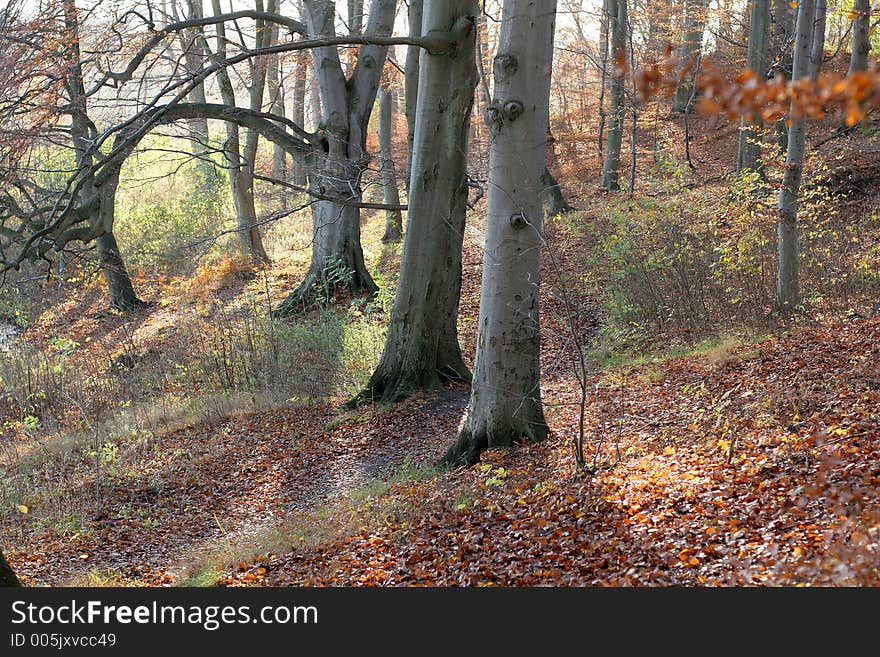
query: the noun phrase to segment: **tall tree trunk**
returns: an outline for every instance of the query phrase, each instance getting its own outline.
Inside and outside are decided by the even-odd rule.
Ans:
[[[412,169],[413,147],[415,134],[421,48],[417,46],[409,45],[406,50],[405,71],[405,92],[406,114],[408,134],[407,141],[407,159],[406,186],[408,190]],[[410,0],[408,12],[409,28],[409,36],[418,37],[422,35],[423,7],[423,0]]]
[[[235,207],[240,247],[243,253],[253,262],[268,262],[269,258],[265,250],[257,220],[254,197],[254,185],[253,168],[257,145],[258,132],[248,130],[243,153],[239,125],[227,121],[225,127],[227,136],[224,151],[228,164],[231,191]],[[259,60],[251,65],[251,82],[248,90],[251,109],[261,110],[265,76],[265,62]],[[223,104],[232,107],[236,106],[235,91],[226,68],[221,68],[216,76]],[[226,35],[225,26],[222,22],[217,24],[217,57],[221,60],[226,58]],[[272,31],[265,29],[265,21],[257,21],[257,47],[264,47]],[[220,0],[212,0],[214,15],[222,14]],[[276,0],[270,0],[270,10],[274,11]],[[257,10],[262,10],[262,0],[257,0]]]
[[[619,68],[619,63],[626,61],[627,0],[607,0],[608,6],[611,37],[611,66],[608,132],[600,187],[612,191],[618,191],[620,158],[623,130],[624,102],[624,71]]]
[[[606,121],[607,117],[605,105],[605,99],[608,76],[609,62],[609,36],[611,32],[611,26],[616,18],[616,10],[612,19],[612,7],[616,4],[616,0],[603,0],[603,6],[600,24],[599,46],[600,52],[599,60],[600,86],[600,93],[598,102],[599,108],[599,118],[597,134],[597,150],[599,157],[602,157],[604,148]]]
[[[795,13],[789,0],[774,0],[773,8],[771,37],[772,43],[772,55],[775,75],[783,75],[786,80],[790,80],[792,76],[792,58],[795,27],[794,23]],[[776,123],[774,127],[777,145],[780,153],[787,151],[788,137],[788,126],[785,119],[781,118]]]
[[[269,113],[279,116],[285,116],[285,104],[283,80],[281,65],[281,59],[279,55],[274,55],[269,58],[268,67],[266,73],[266,82],[269,98]],[[283,147],[278,144],[273,144],[272,177],[278,180],[285,180],[287,176],[287,154]],[[278,40],[278,25],[272,27],[271,43],[276,44]],[[302,126],[301,122],[296,124]]]
[[[467,205],[467,179],[466,174],[469,128],[474,92],[477,81],[475,35],[475,22],[479,7],[477,0],[427,0],[424,5],[423,23],[424,33],[450,31],[450,49],[438,54],[425,53],[421,65],[408,216],[401,261],[399,283],[394,300],[383,354],[366,390],[354,401],[397,401],[421,389],[437,388],[445,380],[470,380],[470,374],[463,361],[458,340],[457,323],[462,271],[462,247]]]
[[[308,53],[296,53],[292,95],[291,119],[297,125],[305,127],[305,105],[307,84],[308,58]],[[292,183],[303,188],[307,183],[307,170],[301,163],[294,161],[292,165]]]
[[[369,121],[376,98],[387,52],[387,46],[361,45],[349,78],[345,76],[337,48],[329,46],[312,49],[324,116],[322,123],[323,153],[318,157],[315,170],[309,174],[311,187],[334,200],[320,200],[312,205],[313,232],[314,236],[310,268],[300,286],[284,300],[275,312],[276,316],[283,316],[308,308],[317,289],[338,283],[342,271],[351,293],[366,292],[372,296],[378,289],[366,268],[360,240],[360,212],[356,204],[362,201],[361,175],[367,161],[366,138]],[[335,36],[335,3],[330,0],[307,0],[305,4],[310,37]],[[395,0],[373,0],[366,30],[368,34],[391,35],[396,6]]]
[[[817,82],[823,66],[824,60],[824,54],[825,38],[827,15],[827,0],[815,0],[813,27],[810,54],[810,67],[809,76],[814,83]]]
[[[540,254],[543,241],[542,226],[541,180],[545,167],[556,0],[504,0],[499,51],[495,59],[494,113],[490,113],[490,175],[486,239],[481,290],[476,359],[468,415],[463,431],[444,457],[445,464],[473,464],[486,448],[511,446],[519,439],[542,440],[548,432],[542,408],[540,384],[540,332],[539,309]]]
[[[849,70],[849,76],[858,71],[866,71],[868,64],[868,58],[871,47],[870,38],[871,12],[871,5],[870,0],[854,0],[853,7],[854,16],[852,22],[853,37],[852,42],[852,49]]]
[[[97,130],[88,115],[81,62],[78,15],[75,0],[64,0],[63,6],[69,56],[68,76],[65,82],[70,99],[69,112],[71,117],[70,134],[78,167],[91,172],[92,156],[88,153],[92,143],[97,137]],[[97,245],[99,259],[107,284],[111,306],[125,312],[144,305],[136,294],[113,235],[115,216],[115,196],[118,185],[118,173],[106,182],[100,192],[100,204],[95,221],[101,228],[103,235],[98,238]],[[85,186],[97,192],[94,175],[88,172]]]
[[[400,206],[399,192],[392,147],[394,104],[394,91],[384,86],[379,90],[379,113],[380,176],[382,180],[384,204],[394,206]],[[400,210],[386,210],[386,223],[385,232],[381,241],[385,243],[400,242],[402,235],[402,215]]]
[[[679,65],[679,81],[673,100],[672,111],[678,113],[690,111],[689,103],[692,93],[697,72],[698,56],[702,46],[702,42],[705,25],[707,0],[684,0],[684,39],[678,53]]]
[[[796,116],[797,110],[793,103],[791,108],[792,122],[788,132],[788,146],[782,184],[778,199],[778,246],[777,309],[783,312],[791,312],[799,302],[798,272],[799,268],[797,212],[805,151],[807,116]],[[811,51],[815,13],[815,0],[800,0],[798,6],[793,66],[793,79],[798,80],[810,76]]]
[[[204,30],[200,26],[180,31],[180,37],[187,73],[192,76],[196,74],[205,63],[205,49]],[[193,155],[200,158],[205,158],[208,148],[208,120],[201,118],[196,118],[189,122],[192,135]],[[187,13],[186,20],[196,20],[203,18],[203,5],[202,0],[186,0]],[[206,99],[204,83],[200,83],[189,93],[189,102],[196,103],[205,103]],[[210,164],[203,161],[200,165],[200,172],[204,180],[208,179],[208,171]],[[176,7],[176,2],[172,2],[172,7]]]
[[[871,9],[870,0],[854,0],[853,7],[852,32],[853,32],[852,47],[848,75],[851,76],[858,72],[867,70],[871,45],[870,41]],[[841,114],[838,130],[843,131],[848,129],[846,121],[846,112]]]
[[[747,67],[761,79],[765,77],[768,65],[770,14],[770,0],[755,0],[752,4],[749,26],[749,38],[747,58]],[[761,133],[763,129],[763,124],[757,115],[750,120],[742,119],[739,137],[737,165],[737,172],[748,170],[756,171],[764,178],[764,168],[761,158]]]
[[[0,587],[21,587],[21,583],[12,569],[9,565],[3,553],[2,549],[0,549]]]
[[[309,55],[312,65],[306,65],[306,69],[308,73],[308,80],[307,85],[309,97],[309,109],[311,121],[310,131],[314,132],[318,130],[322,119],[323,112],[321,104],[320,91],[318,80],[315,70],[314,58],[310,53]]]

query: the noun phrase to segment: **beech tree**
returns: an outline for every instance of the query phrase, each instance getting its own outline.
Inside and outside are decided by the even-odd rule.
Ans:
[[[624,72],[619,64],[626,61],[626,50],[627,0],[607,0],[605,4],[611,37],[610,58],[611,74],[607,77],[610,83],[607,138],[600,186],[610,191],[620,190],[619,179],[620,156],[623,133],[624,94]]]
[[[800,188],[805,154],[807,116],[798,109],[793,102],[791,108],[787,150],[783,178],[778,198],[778,265],[776,303],[780,312],[791,312],[800,301],[798,278],[799,274],[798,233],[797,220]],[[824,47],[824,24],[825,0],[800,0],[798,4],[793,64],[793,80],[798,81],[818,74],[818,68],[821,64]],[[818,24],[817,18],[821,18],[821,28],[817,30]]]
[[[383,243],[400,242],[402,235],[402,217],[401,210],[394,206],[400,206],[400,201],[397,178],[392,149],[393,119],[394,118],[395,92],[384,84],[379,91],[379,126],[378,126],[380,154],[379,164],[384,203],[390,207],[386,211],[386,225],[384,234],[382,238]]]
[[[747,58],[747,68],[761,78],[766,75],[769,61],[770,0],[756,0],[752,3],[749,24],[749,36]],[[761,133],[763,129],[763,125],[759,117],[754,116],[747,120],[743,118],[741,122],[738,147],[737,172],[748,170],[757,171],[763,178],[764,168],[761,159]]]
[[[419,73],[421,53],[421,48],[415,45],[409,45],[406,52],[405,69],[405,111],[407,122],[407,165],[406,176],[408,189],[410,174],[412,167],[413,145],[414,144],[419,80]],[[423,9],[423,0],[410,0],[408,4],[408,24],[410,37],[420,37],[422,33]]]
[[[21,587],[21,583],[12,569],[9,565],[3,553],[2,548],[0,548],[0,587]]]
[[[320,90],[324,116],[320,128],[321,146],[316,155],[314,166],[309,172],[310,185],[323,196],[312,205],[313,237],[312,258],[309,270],[300,286],[284,300],[275,313],[281,317],[309,305],[316,288],[326,280],[328,269],[344,269],[347,273],[348,285],[352,293],[365,292],[372,294],[378,289],[366,268],[360,238],[360,215],[358,203],[362,201],[361,174],[368,158],[366,139],[370,116],[376,99],[388,46],[367,42],[358,51],[350,75],[346,77],[336,46],[329,45],[313,48],[314,68]],[[310,0],[305,3],[309,34],[317,39],[335,36],[335,3],[328,0]],[[386,36],[391,35],[395,13],[395,0],[374,0],[371,6],[366,31],[369,35]]]
[[[225,125],[227,137],[224,146],[224,154],[229,166],[229,178],[236,214],[240,244],[243,253],[255,262],[267,262],[269,258],[264,247],[257,218],[254,194],[254,171],[259,135],[256,131],[248,130],[242,147],[239,125],[228,121]],[[250,78],[247,90],[249,99],[248,105],[252,111],[261,111],[266,83],[267,62],[265,57],[248,60]],[[237,107],[235,90],[226,67],[217,72],[217,80],[223,102],[230,107]],[[273,31],[264,18],[256,18],[255,23],[255,49],[265,49],[270,45]],[[225,22],[219,21],[216,28],[217,56],[221,61],[227,58],[227,36]],[[220,0],[212,0],[214,16],[222,16]],[[269,0],[268,13],[275,14],[276,0]],[[262,13],[264,8],[262,0],[255,0],[255,10]]]
[[[852,30],[853,34],[849,72],[851,76],[854,72],[867,70],[868,64],[868,57],[871,47],[870,39],[871,17],[871,5],[870,0],[854,0],[853,5]]]
[[[689,107],[697,72],[698,55],[702,47],[703,35],[705,29],[706,11],[708,0],[683,0],[683,41],[678,52],[679,76],[679,84],[675,91],[672,107],[673,112],[682,113],[690,111]]]
[[[486,237],[481,291],[476,358],[468,414],[464,428],[443,459],[446,464],[473,464],[486,448],[510,446],[519,439],[542,440],[548,431],[541,404],[539,294],[542,235],[542,177],[545,166],[556,0],[504,0],[498,52],[494,60],[494,89],[488,117],[490,132],[490,173]]]
[[[444,45],[425,52],[421,59],[406,228],[400,267],[399,284],[395,294],[386,340],[381,359],[366,388],[353,402],[399,400],[419,390],[436,388],[445,380],[470,380],[470,373],[462,358],[457,329],[462,267],[462,248],[467,207],[467,158],[471,111],[478,77],[476,65],[475,22],[479,8],[476,0],[425,0],[421,35]],[[493,107],[492,112],[503,112],[503,108]]]
[[[84,83],[79,31],[79,17],[75,0],[63,0],[64,31],[62,42],[65,69],[64,86],[69,101],[65,112],[70,118],[69,134],[75,155],[77,170],[84,172],[83,184],[98,201],[92,211],[96,217],[92,221],[101,226],[103,230],[96,240],[98,260],[106,282],[111,306],[123,312],[130,311],[145,305],[136,293],[122,257],[113,230],[115,218],[115,199],[119,181],[118,173],[99,184],[91,172],[91,164],[100,154],[94,152],[91,145],[97,135],[97,129],[88,114],[88,97]]]
[[[792,79],[793,49],[795,34],[794,20],[795,12],[789,0],[773,0],[771,39],[772,60],[771,69],[775,75],[782,75],[787,80]],[[781,117],[774,126],[777,144],[780,152],[784,152],[787,148],[788,130],[785,119]]]

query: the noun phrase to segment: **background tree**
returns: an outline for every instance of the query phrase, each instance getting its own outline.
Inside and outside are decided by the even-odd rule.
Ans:
[[[378,289],[366,268],[360,238],[360,212],[357,204],[362,201],[361,177],[368,158],[366,146],[367,129],[377,94],[387,52],[387,46],[367,43],[357,50],[357,58],[348,77],[344,73],[336,46],[326,46],[313,49],[314,69],[319,85],[324,116],[320,128],[322,144],[314,169],[309,172],[310,185],[324,197],[312,205],[313,235],[312,260],[309,270],[300,286],[284,300],[276,311],[279,316],[289,314],[308,305],[317,287],[326,283],[329,270],[344,270],[351,293],[362,292],[373,293]],[[335,36],[335,6],[328,0],[307,0],[305,4],[309,33],[314,38]],[[389,36],[392,32],[396,4],[394,0],[375,0],[371,5],[366,32],[371,35]]]
[[[394,118],[395,92],[389,82],[381,86],[379,93],[379,124],[378,129],[379,137],[380,157],[379,164],[384,203],[391,207],[386,210],[386,226],[382,241],[386,243],[399,242],[402,236],[402,217],[401,210],[394,207],[400,205],[400,201],[397,178],[392,149],[392,142]]]
[[[788,144],[783,177],[778,199],[778,243],[777,308],[783,312],[791,312],[800,301],[798,281],[799,262],[798,245],[798,225],[797,220],[799,196],[805,153],[807,116],[793,102],[790,113],[791,123],[788,132]],[[800,0],[798,4],[793,64],[793,81],[810,80],[811,74],[811,54],[814,50],[814,29],[817,3],[825,0]]]
[[[405,101],[407,125],[407,190],[409,186],[409,180],[412,169],[413,145],[414,145],[419,81],[419,73],[421,53],[421,48],[414,45],[409,45],[406,50],[405,71]],[[423,8],[423,0],[410,0],[408,4],[408,16],[409,36],[418,37],[422,35]]]
[[[241,249],[245,255],[255,262],[267,262],[269,258],[264,247],[257,217],[254,193],[254,171],[259,135],[256,131],[247,130],[243,150],[239,125],[228,121],[225,125],[227,138],[224,147],[224,154],[228,163],[230,184],[235,208]],[[250,110],[261,111],[266,83],[267,57],[248,60],[250,82],[247,89]],[[216,75],[223,103],[230,107],[237,107],[235,88],[226,68],[221,68]],[[255,20],[255,49],[265,49],[270,45],[273,31],[263,18]],[[227,57],[227,35],[225,23],[221,21],[216,25],[217,58],[224,61]],[[219,17],[223,13],[219,0],[212,0],[214,15]],[[269,0],[268,13],[275,13],[277,0]],[[255,0],[255,10],[261,12],[265,9],[262,0]],[[240,47],[247,48],[243,42]]]
[[[547,428],[541,401],[539,296],[540,258],[542,243],[542,175],[545,169],[556,0],[504,0],[499,48],[494,61],[494,90],[488,118],[491,132],[489,195],[475,367],[468,414],[464,429],[443,459],[447,464],[474,463],[485,448],[511,446],[518,439],[540,440],[547,436]]]
[[[752,4],[749,25],[749,36],[747,56],[747,67],[759,79],[763,79],[766,75],[769,63],[770,0],[755,0]],[[737,172],[748,170],[756,171],[764,177],[764,168],[761,158],[761,136],[763,125],[758,115],[747,118],[744,117],[741,122],[738,146]]]
[[[694,80],[696,79],[699,56],[702,45],[705,27],[707,0],[683,0],[683,41],[678,51],[678,70],[679,84],[674,94],[672,108],[673,112],[682,113],[688,110],[693,91]]]
[[[627,0],[608,0],[606,4],[611,37],[611,70],[607,78],[610,84],[607,139],[600,186],[610,191],[620,190],[619,181],[620,154],[623,134],[624,94],[627,41],[626,36],[627,14]]]
[[[868,57],[871,47],[870,35],[871,19],[871,7],[870,0],[854,0],[852,16],[852,29],[853,33],[850,64],[848,72],[850,76],[857,71],[867,70],[868,64]]]
[[[99,199],[93,211],[96,215],[92,223],[101,226],[101,232],[96,241],[98,260],[106,281],[111,307],[126,312],[143,306],[144,302],[138,298],[120,252],[114,232],[116,194],[119,182],[118,175],[107,179],[100,185],[90,171],[93,159],[101,155],[94,151],[92,144],[97,137],[97,128],[88,113],[88,99],[84,83],[80,39],[79,16],[75,0],[63,0],[64,32],[61,44],[64,49],[63,58],[65,65],[65,89],[69,102],[65,110],[70,120],[69,132],[77,169],[83,172],[83,184],[91,195]]]

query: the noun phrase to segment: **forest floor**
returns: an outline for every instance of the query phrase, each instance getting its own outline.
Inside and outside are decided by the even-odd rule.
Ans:
[[[578,318],[570,323],[572,304],[564,301],[565,286],[550,284],[543,291],[543,398],[551,436],[546,442],[487,452],[476,467],[442,471],[434,467],[463,423],[469,390],[456,385],[393,405],[340,410],[345,397],[291,397],[174,419],[152,431],[134,431],[111,445],[85,420],[76,440],[60,432],[40,439],[21,431],[5,443],[0,462],[23,481],[15,507],[0,514],[4,551],[24,582],[31,585],[224,586],[339,585],[880,585],[880,308],[864,306],[792,323],[774,322],[749,337],[728,337],[694,348],[590,367],[582,386],[572,366],[577,344],[588,348],[600,318],[588,299],[577,299]],[[185,280],[163,280],[147,291],[158,303],[132,320],[101,312],[101,286],[87,286],[66,296],[28,332],[34,336],[63,334],[105,368],[119,365],[105,345],[133,344],[146,359],[184,337],[180,326],[202,303]],[[481,233],[467,235],[461,318],[463,351],[472,355],[478,306]],[[579,277],[578,244],[561,242],[546,267]],[[211,286],[208,292],[230,302],[242,296],[245,284],[231,276],[228,287]],[[274,271],[272,280],[293,287],[305,261]],[[576,468],[574,454],[582,413],[585,468]],[[378,216],[366,232],[381,233]],[[66,348],[46,336],[43,345]],[[62,389],[76,405],[76,391]]]

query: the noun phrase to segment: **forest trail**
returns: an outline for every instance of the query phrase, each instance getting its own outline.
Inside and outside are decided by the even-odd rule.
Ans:
[[[551,377],[543,391],[553,438],[512,453],[489,452],[480,467],[441,473],[432,468],[461,423],[467,390],[455,388],[388,407],[337,412],[332,403],[301,403],[270,411],[238,414],[210,425],[202,423],[162,435],[129,451],[124,470],[103,482],[102,502],[75,533],[23,528],[13,560],[22,576],[33,585],[79,582],[87,571],[91,581],[140,585],[219,584],[717,584],[878,581],[873,552],[846,560],[829,545],[859,547],[877,533],[880,441],[880,317],[853,318],[715,351],[593,372],[587,406],[587,454],[597,465],[593,477],[575,474],[571,452],[577,407],[576,386],[570,375]],[[94,496],[94,481],[82,481],[74,495]]]

